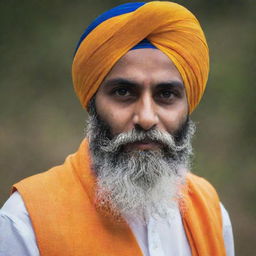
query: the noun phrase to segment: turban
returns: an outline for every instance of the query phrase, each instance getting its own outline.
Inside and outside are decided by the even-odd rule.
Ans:
[[[209,55],[207,43],[201,27],[195,16],[183,6],[170,2],[154,1],[146,3],[130,3],[118,6],[104,13],[100,16],[86,29],[79,42],[76,49],[73,62],[72,69],[73,82],[76,93],[82,105],[86,108],[90,100],[97,91],[104,79],[116,62],[130,50],[134,48],[149,47],[154,47],[160,50],[170,58],[180,73],[184,84],[189,107],[190,114],[199,102],[205,89],[209,71]]]

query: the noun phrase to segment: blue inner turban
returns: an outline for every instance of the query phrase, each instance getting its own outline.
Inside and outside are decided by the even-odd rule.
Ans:
[[[128,3],[120,5],[109,10],[105,12],[96,18],[87,28],[82,35],[76,47],[74,55],[75,55],[80,45],[86,36],[100,24],[105,21],[113,17],[132,12],[134,11],[145,4],[145,2],[136,2],[132,3]],[[152,44],[146,39],[144,39],[131,49],[131,50],[143,48],[157,48]]]

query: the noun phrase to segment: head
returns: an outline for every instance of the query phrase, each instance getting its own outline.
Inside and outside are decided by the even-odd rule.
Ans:
[[[108,208],[109,204],[116,217],[120,214],[130,214],[146,222],[149,215],[164,217],[177,207],[177,202],[180,197],[180,189],[182,188],[192,152],[191,143],[191,138],[194,132],[194,127],[188,116],[188,106],[186,94],[182,79],[176,67],[168,57],[157,49],[136,49],[128,52],[116,63],[101,85],[89,106],[88,135],[93,162],[93,166],[98,178],[98,191],[97,198],[101,206]]]
[[[73,66],[73,75],[75,87],[81,100],[86,106],[89,112],[88,129],[88,136],[92,159],[92,166],[97,177],[97,205],[104,208],[110,209],[115,216],[130,214],[147,222],[147,216],[166,217],[177,207],[177,203],[180,198],[180,190],[185,180],[190,158],[192,154],[191,139],[194,132],[194,125],[188,116],[200,99],[205,80],[205,71],[200,70],[200,59],[205,50],[202,45],[199,46],[200,51],[193,50],[189,53],[190,44],[184,47],[191,33],[168,32],[169,23],[164,27],[162,22],[172,16],[172,9],[178,8],[181,16],[185,14],[185,18],[195,17],[184,8],[172,3],[152,2],[135,8],[131,17],[125,13],[127,19],[122,26],[116,30],[115,20],[118,16],[111,19],[115,26],[111,28],[104,17],[102,32],[97,23],[98,39],[91,29],[83,41],[91,37],[101,40],[101,32],[110,37],[100,47],[96,39],[93,44],[86,42],[79,43]],[[145,21],[138,23],[139,17],[153,12],[147,19],[154,18],[159,11],[151,12],[155,8],[160,9],[163,15],[155,20],[162,32],[152,27],[153,31],[149,47],[136,47],[142,38],[135,36],[144,33],[145,27]],[[125,32],[131,28],[134,36],[128,37],[128,42],[121,41],[123,26],[127,26]],[[195,21],[193,32],[195,23],[199,32],[191,38],[201,45],[203,39],[198,40],[202,35],[200,25]],[[177,56],[183,46],[183,52]],[[86,83],[87,90],[82,91]],[[115,44],[118,40],[121,45]],[[109,48],[103,51],[100,48]],[[137,27],[131,25],[135,22]],[[185,30],[189,25],[184,25]],[[196,82],[198,87],[193,87]],[[169,10],[166,14],[166,6]],[[87,82],[93,85],[88,86]],[[180,44],[176,43],[181,40]]]

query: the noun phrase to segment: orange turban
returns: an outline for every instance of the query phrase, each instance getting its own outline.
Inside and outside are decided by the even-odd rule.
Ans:
[[[74,87],[83,107],[87,107],[89,101],[94,95],[108,73],[118,60],[137,44],[146,38],[153,45],[167,55],[175,65],[181,74],[185,87],[189,108],[190,114],[199,102],[205,89],[209,71],[209,55],[207,43],[203,32],[198,21],[192,13],[185,8],[175,3],[158,1],[144,3],[133,11],[116,14],[100,23],[92,29],[80,43],[75,55],[72,68],[72,72]]]

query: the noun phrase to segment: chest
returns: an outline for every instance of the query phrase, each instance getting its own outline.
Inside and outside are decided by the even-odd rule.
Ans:
[[[144,256],[164,256],[168,255],[183,256],[191,256],[191,250],[189,244],[183,225],[181,216],[179,211],[177,210],[172,218],[165,220],[157,220],[152,217],[147,225],[143,225],[139,222],[132,219],[127,216],[125,218],[135,237],[142,251]]]

